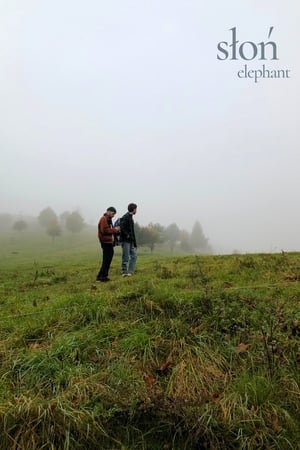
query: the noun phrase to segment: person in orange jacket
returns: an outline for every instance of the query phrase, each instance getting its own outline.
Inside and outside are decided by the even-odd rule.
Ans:
[[[113,258],[114,252],[114,235],[120,232],[120,226],[114,227],[111,219],[116,215],[116,209],[111,206],[106,211],[100,219],[98,225],[98,237],[102,250],[102,263],[96,279],[96,281],[102,282],[106,282],[110,281],[108,275],[111,263]]]

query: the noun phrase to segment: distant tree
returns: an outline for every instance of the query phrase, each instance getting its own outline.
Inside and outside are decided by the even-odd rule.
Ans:
[[[11,227],[13,223],[13,218],[10,214],[6,213],[1,213],[0,216],[0,229],[7,229],[11,228]]]
[[[190,244],[192,248],[195,252],[206,253],[211,253],[212,251],[209,241],[204,235],[202,227],[199,221],[196,221],[193,227],[190,237]]]
[[[63,211],[65,212],[61,213],[59,217],[62,223],[63,222],[65,224],[67,219],[70,215],[71,213],[68,211]]]
[[[55,219],[48,223],[46,230],[47,234],[51,237],[52,237],[53,241],[54,241],[56,237],[60,236],[62,231],[61,226],[60,226],[58,221],[56,217]]]
[[[159,235],[159,239],[157,243],[162,243],[164,242],[166,237],[165,234],[165,227],[162,225],[158,223],[152,224],[154,223],[150,223],[149,226],[150,227],[156,230],[156,231]]]
[[[168,243],[172,253],[176,245],[180,238],[180,230],[177,225],[176,223],[171,223],[165,230],[165,239]]]
[[[47,207],[40,212],[38,217],[38,221],[41,226],[46,228],[55,221],[57,221],[57,216],[53,209],[49,207]]]
[[[135,233],[137,244],[140,246],[145,246],[146,244],[146,237],[145,228],[147,227],[141,226],[137,223],[135,223]]]
[[[28,226],[26,221],[22,220],[17,220],[13,225],[13,229],[16,231],[24,231],[27,227]]]
[[[140,226],[136,221],[135,224],[135,232],[136,238],[138,245],[144,245],[148,246],[152,244],[149,242],[155,240],[154,245],[158,243],[162,243],[164,240],[164,230],[165,230],[163,226],[157,223],[155,224],[151,223],[150,222],[148,226],[144,227],[145,226]]]
[[[85,224],[84,225],[84,220],[78,211],[75,211],[71,213],[70,214],[66,219],[66,226],[67,230],[73,232],[71,233],[76,233],[81,231],[83,228]]]
[[[183,251],[187,252],[191,252],[192,250],[190,242],[190,235],[188,231],[184,230],[180,230],[180,247]]]
[[[136,223],[135,221],[134,227],[136,239],[138,245],[144,245],[141,242],[141,232],[142,228],[137,221]]]
[[[143,245],[148,246],[152,254],[156,244],[160,242],[160,235],[158,229],[153,226],[154,225],[150,225],[146,227],[141,227],[140,234],[140,245]]]

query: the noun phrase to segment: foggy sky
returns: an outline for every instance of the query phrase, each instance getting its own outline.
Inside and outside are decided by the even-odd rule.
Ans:
[[[300,84],[299,71],[299,4],[295,1],[256,1],[201,2],[197,0],[111,0],[88,0],[84,2],[76,0],[0,0],[0,212],[20,213],[38,215],[41,209],[50,206],[59,214],[64,211],[78,209],[89,223],[95,223],[108,206],[115,205],[120,215],[125,213],[128,202],[138,203],[136,219],[142,226],[152,221],[167,225],[173,222],[190,231],[198,219],[216,252],[300,250],[300,222],[299,199],[300,186],[299,117]],[[236,27],[239,41],[267,42],[270,26],[274,27],[271,39],[277,43],[279,61],[217,61],[217,43],[230,40],[230,28]],[[249,79],[238,79],[237,72],[246,62],[251,69],[260,69],[263,63],[270,69],[290,69],[291,79],[262,79],[257,83]]]

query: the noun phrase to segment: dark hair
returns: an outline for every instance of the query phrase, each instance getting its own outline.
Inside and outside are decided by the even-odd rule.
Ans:
[[[128,212],[133,212],[137,207],[138,206],[134,203],[130,203],[128,206]]]
[[[115,208],[111,206],[112,207],[107,208],[107,211],[110,211],[116,213],[117,212]]]

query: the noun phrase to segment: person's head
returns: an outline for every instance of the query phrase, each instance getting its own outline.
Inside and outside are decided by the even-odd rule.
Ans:
[[[133,215],[136,214],[137,206],[135,203],[130,203],[128,206],[128,212]]]
[[[106,212],[108,216],[112,218],[116,213],[117,212],[115,208],[112,206],[106,209],[108,210]]]

